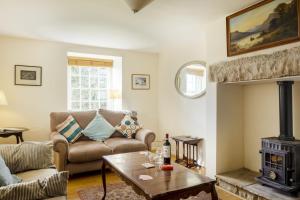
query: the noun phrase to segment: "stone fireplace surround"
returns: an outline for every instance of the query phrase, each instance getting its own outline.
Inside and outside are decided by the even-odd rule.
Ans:
[[[285,77],[298,76],[300,75],[300,47],[295,47],[293,48],[275,52],[271,54],[265,54],[249,57],[240,58],[235,60],[223,62],[218,63],[210,65],[210,79],[212,82],[216,82],[220,83],[229,82],[255,81],[260,80],[272,79]]]
[[[220,83],[238,83],[231,86],[233,87],[240,85],[239,83],[257,81],[263,83],[267,80],[274,82],[278,79],[284,78],[295,79],[300,75],[300,47],[293,48],[268,54],[242,58],[230,61],[217,63],[210,66],[210,81]],[[252,179],[259,174],[250,171],[251,177],[250,175],[251,182],[247,186],[239,187],[240,183],[244,183],[245,180],[240,180],[232,179],[231,175],[241,177],[245,176],[249,179],[248,173],[249,171],[241,169],[233,172],[226,172],[217,175],[219,186],[222,190],[228,191],[239,199],[250,199],[254,200],[259,199],[285,199],[292,200],[300,198],[298,197],[292,197],[288,195],[277,193],[277,191],[259,184]],[[233,100],[236,102],[242,99],[237,100]]]

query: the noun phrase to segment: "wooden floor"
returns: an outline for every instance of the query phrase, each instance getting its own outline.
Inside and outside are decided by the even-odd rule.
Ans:
[[[94,186],[101,186],[102,184],[101,173],[99,170],[98,172],[94,172],[81,174],[75,175],[70,177],[68,187],[68,200],[80,200],[79,196],[78,196],[77,192],[79,189]],[[117,175],[112,172],[108,170],[106,175],[107,179],[107,184],[121,183],[121,180]],[[206,169],[203,168],[199,169],[192,169],[198,172],[200,174],[205,174],[205,170]]]
[[[97,172],[93,172],[75,175],[70,177],[68,185],[68,200],[80,200],[79,195],[78,197],[77,191],[82,188],[90,187],[95,186],[100,186],[102,185],[101,172],[99,171]],[[111,172],[108,170],[106,174],[107,182],[107,184],[121,183],[121,180],[117,175],[112,172]]]

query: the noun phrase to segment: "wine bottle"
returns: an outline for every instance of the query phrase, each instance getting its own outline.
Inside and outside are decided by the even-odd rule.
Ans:
[[[172,164],[171,163],[171,145],[169,141],[169,135],[167,132],[166,136],[165,141],[163,145],[163,151],[164,165]]]

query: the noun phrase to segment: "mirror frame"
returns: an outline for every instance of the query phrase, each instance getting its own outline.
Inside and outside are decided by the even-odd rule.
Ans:
[[[190,61],[192,62],[188,62],[182,65],[178,70],[175,77],[175,87],[178,93],[182,96],[190,99],[194,99],[199,98],[204,95],[205,95],[207,90],[206,88],[201,92],[198,94],[191,96],[186,95],[178,88],[177,84],[180,73],[184,68],[190,65],[197,64],[199,64],[206,68],[206,73],[204,74],[206,74],[205,78],[207,82],[207,73],[206,62],[202,61]]]

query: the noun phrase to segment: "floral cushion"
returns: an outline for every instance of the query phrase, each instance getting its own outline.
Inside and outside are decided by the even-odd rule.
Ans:
[[[133,138],[133,135],[142,127],[133,119],[132,119],[130,115],[125,115],[123,119],[120,124],[116,126],[116,130],[123,134],[125,137],[129,138]]]

